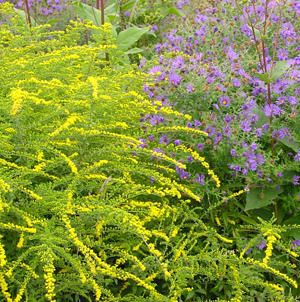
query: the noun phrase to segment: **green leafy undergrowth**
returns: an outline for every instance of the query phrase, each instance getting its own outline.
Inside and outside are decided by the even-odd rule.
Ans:
[[[297,275],[296,252],[289,250],[280,234],[294,227],[277,228],[270,222],[261,221],[259,225],[240,229],[213,222],[213,207],[209,208],[204,200],[208,190],[215,196],[217,206],[236,198],[245,191],[230,194],[221,191],[222,183],[205,159],[188,146],[146,146],[141,139],[149,132],[185,132],[203,139],[207,133],[186,129],[179,124],[189,117],[162,106],[161,102],[148,99],[141,90],[148,77],[122,61],[123,53],[116,45],[110,24],[99,27],[86,23],[73,22],[62,32],[48,32],[46,26],[27,29],[8,4],[0,5],[0,13],[5,22],[0,25],[1,86],[0,95],[0,290],[0,299],[4,301],[194,301],[207,298],[217,298],[234,301],[244,301],[257,296],[266,301],[282,301],[291,295],[287,288],[298,286],[293,277]],[[185,169],[185,164],[177,159],[183,154],[191,154],[211,179],[210,188],[199,189],[180,180],[175,167]],[[159,114],[169,121],[168,125],[155,130],[145,124],[141,127],[141,118],[150,114]],[[247,249],[253,247],[265,237],[268,249],[252,258],[245,256]]]

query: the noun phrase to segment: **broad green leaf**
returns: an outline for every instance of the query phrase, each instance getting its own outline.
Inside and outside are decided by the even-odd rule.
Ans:
[[[290,67],[288,63],[289,62],[283,61],[278,61],[274,66],[271,71],[270,73],[270,77],[272,81],[273,82],[280,78],[283,74],[284,75],[289,68]]]
[[[101,24],[101,11],[91,6],[84,3],[79,2],[74,5],[73,6],[74,9],[78,17],[79,17],[83,19],[88,20],[94,23],[95,25],[100,26]]]
[[[254,209],[258,209],[266,206],[272,203],[275,198],[281,193],[281,190],[277,190],[276,188],[254,188],[249,191],[247,195],[246,202],[245,211],[251,210]]]
[[[131,27],[119,33],[118,37],[117,38],[117,45],[118,45],[120,49],[125,51],[127,50],[137,42],[145,33],[149,32],[149,27],[141,28],[135,27]]]

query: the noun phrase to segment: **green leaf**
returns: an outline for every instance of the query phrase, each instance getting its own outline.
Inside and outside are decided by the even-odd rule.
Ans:
[[[186,15],[181,11],[176,8],[177,7],[171,6],[173,7],[163,8],[161,10],[161,14],[163,18],[169,15],[174,15],[179,17],[183,17]]]
[[[280,142],[291,149],[295,152],[299,152],[298,151],[300,148],[299,142],[298,144],[292,137],[286,137],[284,138],[279,140]]]
[[[254,188],[249,191],[247,195],[246,202],[245,211],[251,210],[254,209],[258,209],[266,206],[272,203],[275,198],[280,194],[282,190],[278,190],[275,188]]]
[[[24,24],[27,24],[27,21],[25,11],[20,9],[15,8],[16,13],[17,13]],[[32,18],[32,16],[30,17],[31,23],[34,27],[35,26],[37,25],[36,21]]]
[[[131,27],[119,33],[118,37],[117,38],[117,44],[120,49],[125,51],[127,50],[137,42],[144,34],[149,32],[149,27],[141,28],[135,27]]]
[[[101,11],[91,6],[84,3],[79,2],[74,5],[73,6],[74,9],[78,17],[79,17],[85,20],[88,20],[94,23],[95,25],[100,26],[101,24]]]
[[[272,80],[271,79],[269,74],[268,73],[258,74],[259,73],[255,74],[255,76],[267,84],[270,83],[271,83]]]
[[[283,61],[278,61],[273,67],[270,73],[270,77],[272,81],[273,82],[280,78],[283,74],[284,75],[289,68],[290,67],[288,63],[289,62]]]
[[[135,54],[143,52],[144,50],[140,48],[133,48],[129,50],[124,53],[128,55],[129,54]]]

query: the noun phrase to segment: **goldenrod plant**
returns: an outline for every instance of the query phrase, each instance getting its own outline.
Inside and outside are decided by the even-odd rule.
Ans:
[[[257,294],[267,301],[283,301],[292,294],[284,288],[297,287],[295,279],[297,270],[296,251],[291,251],[280,235],[284,230],[276,229],[271,222],[261,222],[261,228],[252,230],[267,240],[266,253],[253,258],[245,257],[243,236],[227,227],[219,218],[216,225],[208,224],[216,208],[207,206],[207,196],[212,193],[220,204],[239,198],[245,191],[223,192],[217,168],[189,145],[144,143],[150,133],[182,133],[195,136],[204,142],[208,134],[181,126],[190,116],[181,114],[147,97],[143,90],[143,83],[151,81],[146,75],[122,60],[124,52],[117,47],[110,23],[99,27],[89,23],[74,21],[63,31],[48,31],[48,26],[25,27],[9,3],[0,4],[0,18],[5,21],[0,24],[0,84],[0,296],[0,301],[58,301],[62,302],[71,301],[197,301],[210,295],[224,299],[219,301],[245,301]],[[187,164],[179,159],[184,155],[194,157],[195,163],[208,177],[208,186],[203,188],[180,179],[175,169],[188,169]],[[167,122],[163,126],[153,127],[145,117],[161,114]],[[260,236],[250,243],[255,245]],[[290,251],[288,255],[279,252]]]

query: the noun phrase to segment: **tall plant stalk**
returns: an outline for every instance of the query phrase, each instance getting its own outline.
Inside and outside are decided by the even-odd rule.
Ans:
[[[105,21],[104,14],[104,0],[96,0],[96,8],[100,10],[101,12],[101,25],[103,25]]]
[[[23,2],[24,6],[24,9],[26,17],[26,21],[30,28],[32,26],[30,12],[28,0],[24,0]]]

